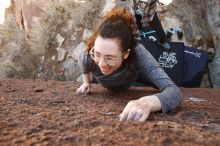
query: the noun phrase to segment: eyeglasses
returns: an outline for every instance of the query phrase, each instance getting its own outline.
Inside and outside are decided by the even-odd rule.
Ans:
[[[106,55],[108,56],[104,56],[104,60],[106,63],[107,64],[111,66],[115,65],[115,64],[118,60],[123,59],[117,56],[113,56],[109,55],[110,56]],[[102,55],[94,51],[94,46],[89,52],[89,53],[91,57],[95,62],[99,62],[102,56]]]

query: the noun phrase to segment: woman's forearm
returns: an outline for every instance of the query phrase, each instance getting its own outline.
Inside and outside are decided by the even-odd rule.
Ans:
[[[90,84],[90,73],[86,74],[82,74],[84,84],[85,83]]]
[[[182,98],[183,96],[179,88],[175,86],[170,86],[172,87],[168,87],[164,89],[161,93],[157,93],[156,95],[160,101],[161,103],[161,107],[163,112],[170,112],[176,109],[182,102]]]

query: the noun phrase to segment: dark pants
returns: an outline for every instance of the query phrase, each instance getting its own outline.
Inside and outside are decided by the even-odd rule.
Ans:
[[[153,18],[153,20],[148,23],[151,28],[155,30],[159,39],[159,42],[163,44],[164,43],[166,42],[166,35],[164,31],[163,27],[158,17],[157,13],[156,12]],[[136,21],[138,29],[144,32],[147,30],[145,29],[149,26],[146,27],[143,27],[141,23],[142,16],[140,15],[136,15]]]

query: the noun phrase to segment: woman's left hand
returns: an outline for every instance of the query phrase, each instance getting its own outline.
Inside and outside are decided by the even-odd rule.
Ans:
[[[133,100],[129,102],[128,103],[121,114],[120,115],[120,121],[145,121],[148,117],[150,113],[150,112],[157,111],[161,110],[161,104],[157,96],[153,95],[151,96],[146,96],[136,100]]]

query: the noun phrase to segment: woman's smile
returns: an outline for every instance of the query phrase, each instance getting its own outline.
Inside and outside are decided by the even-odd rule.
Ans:
[[[109,74],[107,73],[111,72],[111,67],[104,67],[100,68],[100,69],[103,74]]]

